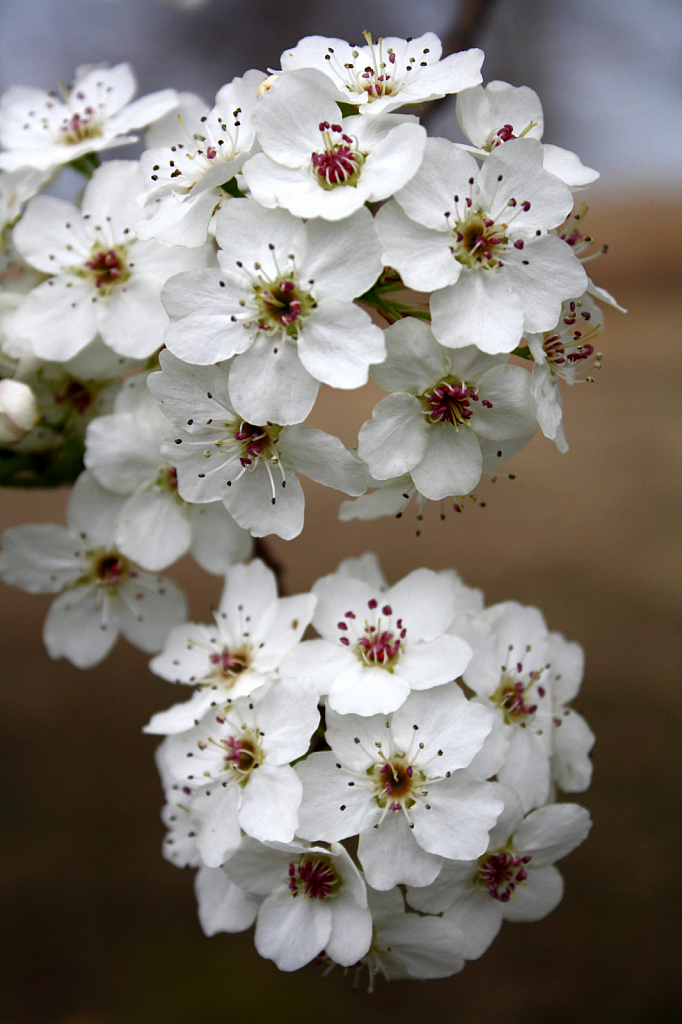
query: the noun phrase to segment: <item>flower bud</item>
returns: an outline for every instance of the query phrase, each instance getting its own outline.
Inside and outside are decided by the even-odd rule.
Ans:
[[[0,380],[0,443],[18,442],[34,425],[39,420],[36,399],[30,387],[24,383],[9,378]]]

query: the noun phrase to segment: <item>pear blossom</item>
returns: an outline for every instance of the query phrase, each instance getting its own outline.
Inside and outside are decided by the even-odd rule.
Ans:
[[[489,743],[471,769],[486,779],[495,773],[498,780],[516,792],[526,812],[545,803],[551,795],[555,732],[564,726],[563,701],[572,699],[577,692],[582,674],[582,652],[578,644],[570,644],[559,634],[550,635],[542,615],[538,609],[508,601],[490,607],[479,615],[465,613],[456,617],[452,629],[469,642],[475,653],[461,676],[475,695],[474,700],[494,712],[496,721]],[[575,762],[577,789],[587,788],[591,776],[587,754],[594,739],[585,722],[576,715],[574,728],[572,721],[559,743],[562,752],[556,765],[559,776],[567,777]],[[567,682],[565,691],[554,694],[554,676],[563,674],[559,666],[566,666]],[[571,740],[576,737],[577,749],[573,750]],[[568,719],[576,713],[568,709]]]
[[[208,867],[218,867],[239,846],[241,831],[259,840],[291,841],[297,828],[302,792],[301,783],[289,762],[305,754],[320,717],[313,689],[295,688],[281,681],[256,701],[243,697],[228,701],[219,712],[210,711],[192,728],[166,737],[157,757],[162,776],[167,784],[171,779],[183,788],[178,798],[189,814],[202,860]]]
[[[480,69],[484,55],[480,49],[469,49],[441,58],[442,46],[437,36],[430,32],[416,38],[387,37],[374,42],[369,32],[362,32],[367,44],[361,47],[336,38],[309,36],[281,55],[281,66],[284,71],[315,68],[327,75],[335,87],[337,101],[358,106],[359,113],[372,115],[383,114],[406,104],[423,103],[477,85],[481,80]]]
[[[318,602],[311,622],[321,637],[303,642],[284,660],[283,672],[315,678],[320,693],[328,696],[328,707],[341,714],[371,716],[393,712],[403,704],[411,691],[441,686],[462,674],[471,656],[471,650],[467,643],[446,632],[457,610],[459,582],[448,574],[418,568],[389,589],[382,589],[365,579],[347,576],[343,571],[330,574],[317,581],[312,589]]]
[[[295,768],[303,784],[303,797],[297,834],[307,839],[336,841],[359,833],[358,856],[369,885],[383,892],[400,883],[427,885],[438,875],[444,860],[478,857],[487,847],[489,833],[504,806],[488,783],[477,779],[465,770],[484,742],[494,719],[484,708],[466,700],[460,688],[454,683],[431,690],[412,693],[392,717],[340,715],[328,709],[326,739],[332,751],[311,754]]]
[[[563,896],[563,881],[554,863],[577,847],[587,837],[591,824],[588,811],[574,804],[552,804],[536,810],[524,817],[521,805],[513,792],[496,783],[495,790],[504,801],[504,809],[491,833],[487,851],[476,860],[446,862],[436,880],[427,887],[407,889],[407,902],[422,913],[443,913],[443,921],[459,928],[463,936],[462,952],[466,960],[479,959],[498,933],[503,921],[533,921],[542,919],[557,906]]]
[[[474,158],[446,139],[428,139],[422,165],[410,182],[377,214],[376,224],[384,244],[384,262],[398,270],[406,286],[433,293],[430,300],[434,336],[444,346],[458,348],[474,344],[485,353],[511,352],[525,331],[537,332],[551,329],[558,321],[562,300],[585,292],[588,277],[569,245],[551,231],[563,222],[572,208],[572,194],[565,184],[544,169],[542,145],[536,139],[515,139],[492,151],[480,170]]]
[[[235,412],[229,397],[229,371],[222,366],[194,366],[182,362],[165,349],[160,355],[161,372],[149,375],[148,386],[173,424],[173,433],[160,452],[176,468],[179,495],[188,502],[203,503],[221,499],[236,522],[255,536],[276,535],[289,539],[300,534],[303,524],[304,498],[302,488],[294,472],[298,471],[323,484],[354,494],[363,493],[366,488],[366,468],[337,438],[311,427],[302,425],[280,426],[273,422],[254,424]]]
[[[502,81],[492,81],[484,87],[480,85],[460,91],[457,98],[456,115],[461,129],[473,146],[464,148],[483,159],[498,146],[519,137],[542,139],[544,124],[542,107],[538,94],[528,87],[514,87]],[[548,144],[543,144],[543,165],[546,170],[558,177],[573,189],[583,187],[599,178],[599,173],[591,168],[584,166],[575,154],[560,147]]]
[[[123,500],[105,491],[86,471],[78,479],[73,489],[66,512],[67,528],[51,524],[31,524],[10,528],[3,534],[0,555],[0,579],[30,593],[55,593],[59,595],[50,608],[44,625],[43,638],[49,655],[54,658],[65,657],[79,668],[89,668],[104,659],[121,633],[134,645],[149,653],[159,651],[169,630],[186,618],[185,598],[174,583],[161,577],[149,575],[121,554],[114,544],[116,519]]]
[[[302,69],[279,76],[259,101],[253,119],[261,151],[244,164],[243,175],[252,197],[265,207],[284,207],[297,216],[318,217],[332,222],[348,217],[365,203],[385,199],[408,182],[420,165],[427,133],[415,117],[395,114],[369,119],[356,115],[342,118],[337,103],[338,91],[324,74],[314,69]]]
[[[163,301],[171,321],[164,340],[168,348],[176,357],[195,364],[209,364],[235,357],[230,369],[230,400],[241,415],[252,422],[298,423],[310,414],[321,382],[345,389],[358,387],[367,382],[369,364],[385,358],[384,332],[352,301],[373,284],[381,271],[380,245],[369,210],[361,209],[340,224],[304,223],[282,210],[264,210],[253,201],[242,199],[221,209],[216,218],[219,269],[202,270],[176,276],[164,288]]]
[[[483,457],[480,439],[499,441],[532,432],[535,412],[530,390],[530,376],[523,368],[506,364],[506,356],[483,355],[474,345],[451,351],[438,344],[427,323],[408,316],[386,330],[388,354],[386,361],[370,371],[376,383],[391,394],[376,405],[371,419],[360,428],[358,452],[375,479],[389,479],[409,474],[420,493],[431,500],[468,493],[477,485],[483,470]]]
[[[463,936],[455,924],[437,917],[424,917],[406,911],[402,894],[398,888],[380,892],[367,888],[368,903],[372,916],[372,944],[357,970],[360,975],[362,966],[367,966],[369,973],[369,992],[374,991],[374,977],[381,973],[388,981],[407,978],[423,980],[448,977],[462,970],[465,961],[461,953]]]
[[[165,114],[177,104],[177,95],[173,89],[163,90],[131,102],[137,85],[129,64],[122,63],[112,67],[84,65],[76,69],[74,81],[71,86],[60,90],[61,95],[30,87],[16,86],[6,91],[0,100],[0,145],[7,152],[0,152],[0,168],[9,172],[24,166],[47,172],[89,154],[136,141],[128,132],[144,127]]]
[[[364,881],[347,852],[340,844],[332,843],[329,848],[300,843],[258,843],[247,837],[223,867],[227,877],[237,886],[260,900],[254,939],[255,946],[260,955],[274,961],[280,970],[294,971],[323,954],[344,966],[353,966],[368,952],[372,936],[372,922]]]
[[[43,359],[65,361],[77,353],[99,334],[113,352],[142,359],[161,347],[168,320],[160,300],[160,288],[170,276],[182,270],[207,264],[211,247],[169,249],[154,241],[142,242],[134,236],[134,225],[141,215],[135,199],[142,185],[137,162],[111,160],[95,171],[84,192],[80,211],[73,204],[47,195],[32,199],[13,233],[15,247],[28,264],[50,277],[31,291],[14,314],[13,327],[17,334],[30,340],[35,354]]]
[[[168,433],[168,422],[147,388],[145,375],[140,375],[125,382],[116,399],[111,415],[101,415],[89,423],[86,435],[85,465],[104,487],[127,498],[120,511],[116,531],[116,543],[122,553],[146,569],[157,572],[189,552],[208,573],[223,574],[230,565],[249,556],[252,544],[249,534],[237,526],[220,501],[200,506],[188,504],[177,494],[177,471],[161,457],[160,448]]]
[[[265,683],[276,680],[281,662],[287,653],[297,645],[310,622],[315,604],[315,595],[307,594],[278,598],[275,574],[258,559],[247,565],[236,565],[227,571],[221,600],[215,612],[213,625],[186,623],[170,631],[161,654],[152,659],[150,667],[154,673],[169,681],[197,687],[190,700],[155,715],[145,729],[149,733],[172,734],[192,728],[202,716],[212,708],[223,706],[227,701],[256,694]]]
[[[252,151],[255,139],[251,118],[257,97],[257,89],[266,76],[263,72],[252,70],[221,88],[210,111],[193,109],[175,119],[175,131],[171,142],[163,147],[150,148],[141,157],[141,166],[146,185],[140,198],[144,208],[152,205],[153,215],[137,224],[136,231],[140,239],[153,238],[165,245],[199,246],[205,241],[210,221],[216,211],[230,196],[223,186],[241,172],[243,164]]]

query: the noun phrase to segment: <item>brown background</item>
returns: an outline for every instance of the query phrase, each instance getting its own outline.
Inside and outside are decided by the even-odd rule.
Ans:
[[[679,536],[680,255],[673,242],[682,230],[682,207],[667,199],[637,195],[595,208],[588,225],[597,238],[611,242],[611,253],[590,269],[630,310],[627,316],[609,310],[603,343],[604,365],[596,384],[566,389],[565,412],[570,451],[565,457],[540,435],[509,465],[517,478],[478,488],[488,507],[442,521],[431,507],[418,540],[411,517],[364,524],[337,523],[338,494],[307,484],[306,529],[296,541],[271,545],[285,565],[288,592],[306,589],[343,557],[374,548],[392,582],[419,565],[458,568],[467,582],[484,587],[489,602],[510,598],[542,607],[550,626],[585,644],[588,668],[578,707],[597,733],[594,786],[580,799],[596,822],[591,837],[563,865],[567,891],[563,904],[543,923],[507,926],[486,956],[449,981],[384,983],[369,997],[338,970],[324,981],[314,967],[286,976],[255,954],[250,933],[204,939],[196,920],[191,872],[180,872],[161,859],[161,794],[153,761],[154,739],[139,732],[152,713],[185,695],[148,673],[145,657],[122,642],[103,665],[86,673],[46,658],[40,628],[50,599],[0,587],[4,841],[0,849],[4,913],[2,1021],[71,1024],[176,1024],[324,1020],[327,1024],[451,1020],[461,1024],[516,1022],[659,1024],[679,1019],[679,901],[680,883],[679,784]],[[352,444],[376,397],[369,389],[354,394],[326,393],[317,421]],[[61,519],[67,494],[3,493],[0,526]],[[190,592],[192,614],[203,619],[221,584],[187,562],[172,572]]]

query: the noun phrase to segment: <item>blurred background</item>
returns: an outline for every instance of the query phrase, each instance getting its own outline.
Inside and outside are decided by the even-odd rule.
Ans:
[[[506,926],[487,954],[456,977],[438,982],[379,983],[372,997],[337,970],[325,980],[313,966],[287,976],[253,952],[251,933],[205,939],[196,919],[191,872],[180,872],[161,859],[161,793],[153,760],[155,739],[139,732],[152,713],[184,696],[147,672],[146,657],[121,642],[106,663],[86,673],[47,658],[40,636],[49,600],[0,586],[1,731],[3,836],[0,857],[3,903],[0,1020],[9,1024],[178,1024],[323,1020],[328,1024],[447,1020],[460,1024],[573,1024],[666,1024],[680,1019],[680,691],[680,396],[682,195],[681,4],[675,0],[501,0],[489,5],[474,42],[487,52],[482,75],[538,90],[545,109],[545,140],[575,150],[603,179],[578,197],[591,205],[587,230],[610,250],[589,269],[630,310],[627,316],[609,309],[597,384],[565,389],[566,456],[539,435],[508,467],[517,478],[478,488],[485,505],[441,522],[435,509],[428,512],[417,540],[413,518],[341,525],[336,494],[308,484],[305,533],[293,542],[269,541],[289,593],[305,589],[345,557],[376,549],[392,582],[419,565],[457,568],[468,583],[484,588],[489,603],[510,598],[541,607],[550,626],[586,646],[587,672],[577,707],[597,733],[594,786],[578,798],[594,815],[590,839],[564,862],[565,902],[543,923]],[[132,61],[143,93],[168,86],[197,91],[210,101],[222,84],[250,67],[277,68],[280,53],[304,35],[418,35],[430,29],[447,38],[465,6],[452,0],[324,0],[211,0],[0,0],[0,91],[15,83],[51,88],[82,63]],[[353,394],[324,391],[313,420],[352,445],[380,392],[367,388]],[[62,521],[67,493],[4,492],[0,497],[0,528],[29,521]],[[189,592],[192,617],[203,621],[220,592],[220,580],[184,562],[170,572]],[[453,99],[433,110],[430,132],[458,139]]]

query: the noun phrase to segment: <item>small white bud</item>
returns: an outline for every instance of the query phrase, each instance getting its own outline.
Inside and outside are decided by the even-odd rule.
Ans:
[[[6,443],[15,442],[22,438],[39,420],[36,399],[30,387],[22,382],[7,378],[0,380],[0,443]]]

